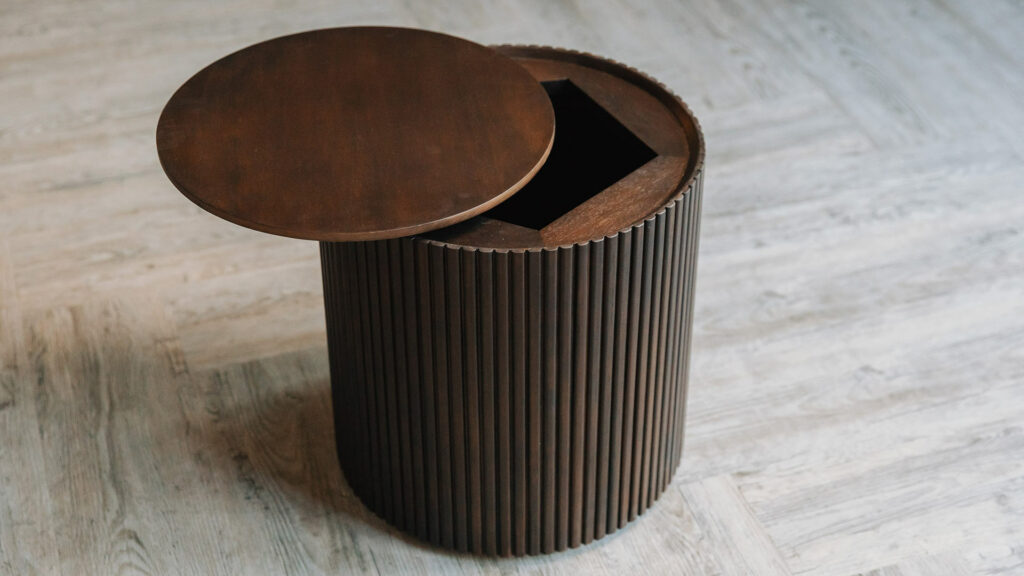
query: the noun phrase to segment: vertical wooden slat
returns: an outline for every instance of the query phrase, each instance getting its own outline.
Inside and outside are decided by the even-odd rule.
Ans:
[[[434,298],[431,290],[432,280],[430,247],[425,244],[416,244],[415,248],[418,310],[417,329],[421,344],[419,358],[420,367],[419,380],[421,388],[420,398],[423,404],[422,435],[424,446],[425,480],[427,508],[430,512],[427,531],[431,542],[438,543],[442,542],[440,478],[437,438],[437,420],[434,339]]]
[[[660,344],[654,359],[656,379],[656,405],[652,430],[650,469],[648,484],[648,506],[661,495],[660,483],[662,468],[661,462],[662,442],[665,436],[664,424],[667,420],[666,413],[666,403],[671,392],[667,389],[666,372],[667,357],[671,346],[670,326],[672,322],[671,316],[672,296],[670,280],[675,269],[673,235],[676,222],[675,210],[669,208],[665,213],[665,237],[663,247],[663,277],[659,285],[661,292],[660,320],[658,337]]]
[[[613,505],[610,495],[611,448],[614,436],[614,421],[612,416],[617,410],[613,402],[615,396],[613,391],[616,387],[613,381],[615,353],[617,304],[619,237],[604,240],[605,252],[602,310],[603,325],[600,333],[601,343],[601,379],[600,418],[596,464],[597,470],[596,503],[597,509],[594,538],[601,538],[607,533]]]
[[[406,348],[406,340],[404,304],[402,293],[400,241],[391,240],[386,243],[389,296],[391,304],[391,336],[395,359],[394,364],[392,408],[395,412],[392,419],[396,422],[397,465],[400,481],[397,486],[401,496],[400,520],[399,525],[409,532],[415,530],[415,515],[413,501],[414,484],[413,479],[410,428],[409,423],[409,397],[407,367],[409,354]]]
[[[479,368],[479,348],[482,344],[478,315],[479,311],[478,302],[476,252],[460,251],[460,257],[462,264],[462,283],[461,287],[463,316],[464,367],[463,380],[466,440],[466,484],[468,489],[467,500],[469,521],[467,528],[468,533],[467,550],[481,550],[483,535],[481,469],[482,464],[480,423],[481,419],[481,409],[479,385],[482,380]]]
[[[639,341],[637,356],[636,409],[633,443],[633,457],[631,471],[629,520],[633,519],[640,513],[641,503],[641,475],[644,455],[643,432],[647,422],[647,415],[650,402],[648,396],[649,389],[647,376],[649,369],[648,355],[651,342],[650,333],[652,323],[653,277],[654,267],[652,263],[656,237],[656,227],[650,220],[644,223],[644,240],[642,244],[642,270]]]
[[[668,293],[667,324],[666,330],[667,342],[662,359],[661,371],[665,396],[662,407],[662,420],[660,429],[657,455],[658,463],[656,485],[661,491],[668,482],[666,478],[670,451],[672,424],[672,415],[677,391],[674,363],[675,352],[679,344],[678,332],[679,324],[678,314],[679,302],[677,289],[681,266],[681,259],[679,233],[685,213],[679,203],[669,208],[672,216],[671,247],[671,272],[666,281],[666,288]]]
[[[584,492],[583,474],[585,469],[584,436],[586,429],[587,372],[588,366],[587,358],[589,331],[590,243],[575,247],[575,301],[571,311],[573,318],[569,319],[574,325],[572,354],[573,376],[571,380],[573,425],[572,430],[571,501],[570,547],[577,547],[582,541],[582,532]]]
[[[542,331],[544,357],[543,376],[544,404],[543,445],[543,527],[542,552],[547,553],[554,552],[556,545],[557,476],[558,405],[558,365],[560,358],[557,353],[558,321],[558,251],[543,251],[543,298],[544,319]]]
[[[541,368],[542,349],[541,329],[542,315],[542,252],[532,251],[527,254],[527,286],[528,336],[527,387],[528,409],[528,463],[529,491],[528,524],[528,552],[533,555],[541,552],[541,513],[542,493],[541,489],[542,469],[542,409],[543,387]]]
[[[511,269],[511,258],[509,252],[495,254],[495,302],[496,308],[495,323],[496,335],[495,339],[496,349],[496,433],[498,472],[498,554],[505,556],[513,554],[513,496],[514,492],[512,468],[512,395],[511,356],[512,310],[510,301],[512,292]]]
[[[687,231],[691,245],[690,261],[688,271],[690,276],[684,283],[688,292],[686,314],[687,320],[685,324],[686,342],[683,352],[684,357],[683,370],[681,377],[682,397],[681,416],[676,434],[680,442],[680,447],[676,453],[676,458],[673,468],[677,466],[682,453],[683,433],[683,428],[685,424],[685,410],[688,391],[690,360],[690,354],[692,342],[693,314],[695,303],[695,297],[697,262],[699,250],[700,216],[702,205],[703,173],[698,173],[691,191],[695,205],[692,210],[693,214],[692,223]]]
[[[606,280],[604,273],[604,262],[605,242],[599,242],[591,244],[590,267],[588,276],[589,288],[588,312],[589,316],[589,324],[583,341],[586,345],[587,356],[585,382],[587,386],[586,397],[584,443],[583,497],[582,542],[589,543],[594,539],[597,510],[596,485],[599,454],[600,432],[599,428],[601,388],[602,383],[601,372],[602,365],[601,350],[603,329],[602,320],[604,297],[603,291]]]
[[[447,338],[448,360],[447,372],[449,400],[449,449],[451,461],[451,480],[452,514],[455,550],[464,551],[468,549],[467,503],[466,428],[466,409],[464,400],[463,379],[464,364],[463,349],[463,322],[464,310],[461,292],[462,281],[460,251],[452,250],[445,253],[445,292],[447,307],[446,319],[441,322],[448,328]]]
[[[348,472],[352,482],[353,490],[365,500],[369,494],[368,482],[375,467],[369,455],[372,448],[369,414],[367,408],[365,383],[368,379],[365,353],[369,350],[364,346],[353,346],[350,354],[354,369],[350,378],[341,377],[343,384],[349,391],[349,397],[344,400],[351,404],[349,411],[353,418],[357,430],[355,441],[357,448],[353,457],[355,462],[363,461],[364,465],[348,467]],[[354,342],[365,342],[364,321],[363,316],[366,312],[365,306],[359,305],[362,301],[362,282],[363,276],[341,273],[351,295],[353,304],[350,308],[349,316],[353,322],[352,337]],[[361,246],[345,245],[343,251],[341,245],[336,245],[336,250],[342,254],[354,270],[358,270]]]
[[[692,195],[688,195],[678,205],[684,211],[680,219],[683,223],[682,229],[678,231],[681,255],[680,260],[680,270],[676,283],[673,287],[677,303],[677,309],[676,313],[679,325],[675,331],[676,339],[678,343],[673,351],[671,364],[669,368],[674,379],[676,388],[686,385],[682,375],[682,351],[687,347],[687,341],[685,333],[685,324],[687,319],[685,306],[686,286],[686,279],[690,277],[688,266],[689,260],[689,242],[687,236],[692,216],[693,200]],[[682,399],[682,394],[677,391],[673,400],[671,410],[671,426],[669,435],[668,476],[670,481],[677,453],[680,448],[680,442],[677,434],[678,424],[682,416],[680,406]]]
[[[629,382],[628,369],[628,350],[632,332],[630,316],[632,297],[632,277],[633,231],[617,235],[618,253],[619,257],[616,277],[616,315],[614,363],[612,384],[614,388],[611,431],[609,473],[610,477],[609,496],[609,511],[608,532],[613,531],[622,525],[621,519],[627,515],[621,512],[625,504],[622,495],[625,478],[623,456],[626,449],[626,431],[632,420],[627,418],[627,414],[631,413],[631,404],[627,406]]]
[[[574,269],[574,252],[560,249],[558,253],[558,316],[557,329],[558,333],[557,352],[559,358],[558,367],[557,401],[558,405],[557,457],[558,461],[556,477],[559,483],[556,500],[557,514],[556,549],[562,550],[568,547],[569,542],[571,467],[571,422],[572,332],[574,328],[572,321],[572,308]]]
[[[515,555],[522,555],[527,553],[528,503],[528,463],[527,458],[529,446],[527,415],[527,384],[526,380],[527,368],[527,300],[526,255],[522,253],[514,253],[511,258],[511,272],[512,294],[511,301],[512,315],[510,323],[512,334],[512,405],[513,427],[512,443],[513,457],[512,465],[513,479],[513,521],[514,527],[513,548]]]
[[[360,388],[362,395],[362,404],[361,408],[366,416],[366,435],[369,441],[369,458],[367,464],[371,472],[368,478],[364,478],[362,485],[370,496],[373,509],[383,511],[383,502],[379,488],[382,476],[380,455],[378,418],[376,411],[375,391],[376,387],[376,372],[372,367],[377,356],[372,333],[371,307],[363,304],[360,308],[360,339],[363,344],[363,367],[362,377],[366,385]],[[367,254],[369,245],[361,242],[357,247],[356,259],[359,272],[359,302],[366,303],[370,302],[369,289],[370,274],[366,273],[369,268]]]
[[[420,359],[419,336],[418,325],[420,310],[417,294],[417,286],[421,275],[415,260],[415,245],[410,242],[401,241],[396,243],[400,248],[401,267],[404,272],[400,275],[404,305],[403,313],[406,350],[408,355],[405,374],[408,399],[408,418],[412,473],[411,480],[413,494],[412,498],[415,520],[415,532],[420,538],[431,540],[428,524],[427,483],[428,473],[424,458],[425,454],[423,432],[425,408],[422,398],[424,390]]]
[[[401,480],[401,444],[398,437],[399,421],[404,419],[398,411],[395,376],[395,366],[397,362],[395,347],[389,256],[390,248],[389,241],[374,242],[376,250],[376,262],[378,281],[378,311],[380,323],[377,328],[382,352],[382,373],[384,385],[381,390],[382,394],[383,420],[387,425],[383,428],[387,439],[382,443],[386,446],[389,460],[385,465],[390,486],[386,487],[389,493],[390,511],[389,517],[398,527],[405,527]]]
[[[496,365],[494,356],[495,338],[495,287],[497,283],[494,277],[495,260],[490,253],[474,252],[477,267],[478,283],[480,341],[479,345],[480,363],[479,393],[480,397],[480,420],[479,424],[481,469],[481,508],[482,538],[481,549],[487,554],[498,554],[498,493],[496,419],[496,400],[497,396]]]
[[[451,446],[450,403],[450,387],[447,328],[448,322],[447,300],[446,296],[449,286],[445,266],[447,252],[444,248],[430,244],[430,283],[432,316],[430,325],[433,329],[435,385],[435,399],[434,404],[437,421],[437,425],[434,432],[438,461],[439,512],[442,545],[449,548],[455,545],[455,530],[453,514],[453,487]]]
[[[638,362],[640,357],[642,293],[644,271],[643,260],[645,226],[635,227],[630,264],[630,287],[626,365],[625,396],[623,422],[622,455],[619,521],[620,525],[633,518],[630,514],[632,509],[631,488],[633,484],[635,435],[635,410],[642,392],[638,390]]]
[[[658,366],[656,360],[661,343],[661,333],[662,283],[665,265],[665,232],[666,214],[662,212],[650,222],[655,231],[648,266],[652,272],[652,284],[651,305],[649,317],[649,345],[645,363],[646,367],[646,410],[644,418],[639,494],[637,515],[641,514],[648,506],[650,490],[650,480],[652,460],[652,449],[653,429],[658,411],[659,394],[657,384]]]
[[[692,192],[683,199],[683,205],[686,211],[686,221],[684,229],[679,232],[683,252],[682,271],[676,288],[679,299],[679,311],[680,327],[677,333],[681,343],[675,351],[675,364],[672,371],[677,380],[677,387],[686,387],[686,374],[684,364],[684,357],[685,351],[689,346],[689,337],[685,328],[690,319],[687,307],[687,293],[694,279],[692,275],[691,261],[692,243],[688,236],[694,221],[699,215],[696,209],[695,196]],[[670,436],[672,443],[672,451],[669,468],[674,471],[682,448],[681,427],[684,419],[685,397],[685,389],[680,389],[674,402],[673,431]]]

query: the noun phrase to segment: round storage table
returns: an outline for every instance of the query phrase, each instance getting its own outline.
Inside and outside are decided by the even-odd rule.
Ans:
[[[583,544],[618,529],[649,507],[668,484],[681,456],[700,211],[703,141],[695,119],[682,102],[650,78],[621,65],[589,55],[549,48],[508,46],[489,48],[443,34],[412,29],[361,27],[311,31],[259,43],[216,61],[188,80],[170,99],[159,120],[156,146],[169,179],[191,201],[225,219],[263,232],[320,241],[337,449],[348,482],[368,507],[398,527],[442,546],[500,556],[545,553]]]

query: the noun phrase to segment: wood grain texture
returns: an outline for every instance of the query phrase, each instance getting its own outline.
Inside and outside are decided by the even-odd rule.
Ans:
[[[866,574],[1024,575],[1024,354],[1024,207],[1019,200],[1024,171],[1021,33],[1024,11],[1015,0],[810,2],[776,0],[685,2],[296,2],[10,2],[0,9],[0,415],[0,574],[598,574],[746,574],[755,560],[775,572],[827,576]],[[318,246],[233,227],[182,200],[160,171],[152,141],[160,109],[181,80],[222,55],[266,38],[326,26],[358,24],[417,25],[488,43],[556,44],[609,56],[653,75],[691,104],[710,143],[697,284],[689,364],[685,456],[665,492],[644,517],[596,544],[546,556],[507,561],[445,552],[395,531],[359,502],[336,465]],[[499,482],[490,497],[497,501],[496,547],[511,538],[514,487]],[[492,327],[496,354],[479,362],[509,369],[508,351],[528,339],[507,331],[499,314]],[[508,275],[495,277],[494,300],[476,305],[514,313]],[[511,470],[484,449],[480,477],[507,478]],[[479,421],[514,422],[504,401]],[[426,483],[413,502],[438,500],[438,486]],[[541,509],[541,527],[575,522]],[[622,478],[597,476],[598,487],[621,492]],[[511,449],[510,437],[493,438],[496,457]],[[619,522],[619,503],[608,501],[606,522]],[[576,368],[539,364],[543,377]],[[508,380],[497,381],[494,401],[511,392]],[[619,284],[614,297],[629,302],[629,283]],[[624,423],[608,413],[613,439]]]
[[[200,70],[174,92],[160,116],[155,137],[161,164],[173,184],[195,204],[225,219],[258,230],[297,238],[338,241],[356,241],[400,237],[444,227],[467,219],[504,201],[531,180],[551,151],[555,128],[551,102],[531,75],[508,58],[476,43],[436,32],[407,28],[358,26],[322,29],[270,39],[229,54]]]

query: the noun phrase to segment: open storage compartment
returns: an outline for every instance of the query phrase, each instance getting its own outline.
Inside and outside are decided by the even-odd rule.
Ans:
[[[682,102],[654,80],[622,65],[589,55],[549,48],[504,46],[495,49],[514,59],[544,85],[555,111],[555,137],[548,159],[528,184],[490,210],[453,226],[410,237],[368,242],[321,242],[338,455],[349,483],[366,504],[385,519],[427,541],[456,549],[500,555],[539,554],[578,546],[613,532],[647,509],[671,481],[682,448],[702,184],[703,142],[696,121]]]
[[[553,104],[557,130],[549,157],[532,180],[513,196],[489,211],[485,216],[538,231],[631,173],[655,157],[656,153],[645,144],[568,78],[541,82]]]

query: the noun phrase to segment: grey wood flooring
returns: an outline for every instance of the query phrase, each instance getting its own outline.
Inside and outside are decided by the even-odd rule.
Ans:
[[[1024,49],[1024,4],[1013,0],[706,1],[300,2],[245,0],[174,2],[0,0],[0,574],[722,574],[909,575],[1024,574]],[[444,552],[407,539],[367,512],[347,487],[334,458],[317,245],[248,231],[204,213],[176,193],[158,166],[153,140],[158,113],[172,91],[196,70],[222,55],[262,39],[310,28],[373,23],[427,27],[485,42],[559,45],[609,56],[651,73],[688,101],[702,122],[709,145],[686,448],[673,484],[650,513],[620,533],[581,550],[522,560],[492,560]]]

